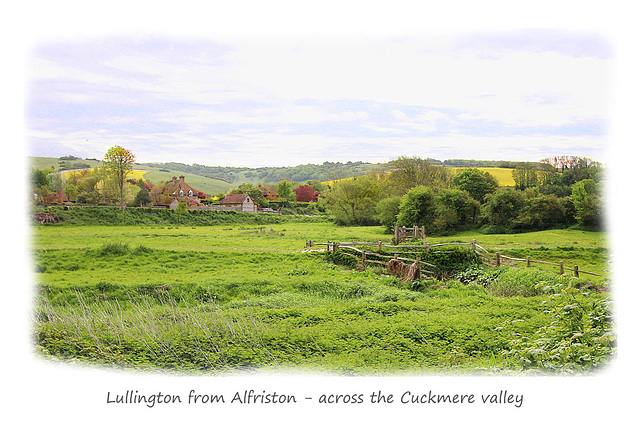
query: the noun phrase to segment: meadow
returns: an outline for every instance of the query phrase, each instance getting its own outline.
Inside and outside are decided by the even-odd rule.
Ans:
[[[204,226],[166,224],[126,225],[54,225],[33,227],[32,254],[34,269],[34,340],[37,351],[46,359],[87,363],[121,368],[215,374],[262,371],[306,371],[344,375],[387,375],[449,373],[493,374],[589,372],[609,362],[615,346],[608,291],[606,238],[603,233],[563,230],[492,236],[469,232],[428,240],[432,243],[477,240],[480,245],[492,251],[552,261],[561,259],[605,276],[577,279],[550,271],[502,266],[499,270],[474,264],[446,278],[428,278],[406,283],[379,268],[350,268],[328,261],[326,253],[305,249],[305,241],[391,241],[381,227],[338,227],[329,222],[288,222],[265,224],[232,223]]]

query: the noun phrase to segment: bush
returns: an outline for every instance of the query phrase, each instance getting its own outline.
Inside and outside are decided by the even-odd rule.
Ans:
[[[456,231],[467,229],[475,225],[480,209],[480,203],[474,199],[465,191],[452,189],[454,190],[441,190],[436,196],[436,218],[434,222],[435,231],[440,234],[452,233]]]
[[[481,265],[480,256],[471,250],[455,246],[442,251],[433,250],[423,255],[420,260],[436,265],[434,273],[440,278],[447,278],[452,277],[458,273],[467,269]]]
[[[376,217],[381,224],[385,227],[385,232],[391,232],[396,223],[397,217],[399,213],[399,208],[401,197],[393,197],[389,198],[386,198],[379,201],[376,206]]]
[[[503,226],[491,225],[488,225],[481,227],[480,232],[483,234],[507,234],[512,232],[513,231],[509,228]]]
[[[565,227],[575,222],[573,216],[573,210],[567,209],[567,203],[569,199],[564,200],[553,195],[543,195],[538,197],[534,197],[526,200],[523,208],[519,215],[514,222],[514,227],[521,230],[541,230],[550,229],[556,227]]]
[[[144,208],[128,208],[123,211],[114,207],[89,206],[76,209],[65,210],[62,217],[63,208],[55,207],[49,207],[40,210],[46,212],[56,212],[56,217],[62,224],[81,225],[138,225],[142,224],[151,225],[155,224],[200,226],[230,224],[276,224],[290,221],[303,222],[320,222],[328,220],[320,216],[301,216],[273,215],[232,211],[202,210],[188,210],[182,214],[170,209]]]
[[[417,186],[408,191],[402,198],[399,207],[399,211],[397,219],[397,225],[410,227],[415,225],[420,226],[424,226],[429,230],[433,230],[433,225],[436,215],[436,202],[434,190],[424,186]]]
[[[342,252],[332,252],[334,253],[327,252],[325,257],[326,261],[331,262],[338,265],[343,265],[351,268],[355,268],[359,262],[354,258]]]
[[[559,286],[552,286],[553,292],[543,303],[552,318],[552,322],[540,328],[531,336],[517,334],[515,339],[511,341],[511,349],[502,353],[508,356],[515,367],[525,370],[533,370],[545,372],[564,373],[586,372],[605,365],[616,352],[616,340],[613,328],[613,319],[610,300],[606,297]]]
[[[482,207],[482,212],[483,220],[486,225],[491,225],[508,228],[512,227],[513,222],[520,212],[525,202],[523,193],[512,189],[501,189],[494,193],[487,196],[487,201]]]
[[[496,278],[496,280],[488,284],[488,289],[493,295],[505,297],[516,296],[533,296],[541,294],[544,290],[543,285],[550,283],[556,283],[559,279],[558,275],[552,272],[543,271],[536,268],[505,268]]]
[[[108,243],[103,245],[98,251],[99,254],[104,256],[111,255],[124,255],[130,253],[130,249],[128,243],[116,242]]]

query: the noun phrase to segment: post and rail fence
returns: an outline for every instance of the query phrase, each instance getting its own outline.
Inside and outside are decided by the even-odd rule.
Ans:
[[[366,268],[366,263],[373,263],[387,267],[389,262],[376,259],[367,259],[367,254],[379,258],[414,263],[418,266],[417,277],[419,278],[421,273],[432,276],[437,266],[421,260],[419,256],[413,259],[399,256],[400,251],[392,252],[393,256],[381,254],[383,248],[397,249],[418,248],[423,249],[428,253],[435,248],[449,246],[471,246],[472,251],[479,256],[484,264],[499,267],[503,261],[522,262],[526,263],[526,267],[531,267],[533,263],[552,265],[558,267],[557,271],[561,276],[568,270],[572,271],[575,277],[579,277],[579,274],[584,274],[603,277],[599,274],[582,270],[576,265],[569,269],[565,268],[564,261],[554,262],[531,259],[531,257],[521,258],[509,257],[498,252],[492,254],[480,245],[473,239],[471,243],[459,242],[429,244],[425,239],[423,245],[411,245],[387,244],[379,240],[375,242],[359,242],[355,240],[351,242],[336,242],[330,241],[320,243],[310,240],[306,240],[306,247],[325,246],[328,251],[333,253],[342,248],[351,250],[361,255],[357,255],[347,252],[341,252],[358,260],[363,268]],[[370,250],[357,248],[357,246],[369,246]],[[394,235],[394,242],[397,240]]]

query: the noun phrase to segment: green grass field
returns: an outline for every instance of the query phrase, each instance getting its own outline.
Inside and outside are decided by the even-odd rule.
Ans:
[[[232,224],[215,226],[34,226],[32,245],[36,292],[34,328],[36,346],[42,357],[126,368],[211,373],[246,371],[306,371],[343,374],[490,373],[518,373],[533,369],[574,372],[590,369],[581,351],[601,365],[609,352],[579,343],[559,367],[555,356],[544,362],[530,355],[551,354],[553,350],[530,347],[546,338],[555,313],[567,317],[566,307],[588,308],[593,312],[608,301],[608,294],[593,292],[551,292],[552,285],[573,282],[536,269],[513,269],[517,281],[527,282],[530,290],[539,282],[547,287],[534,289],[533,296],[499,296],[491,291],[498,285],[512,289],[514,273],[502,273],[497,281],[483,282],[492,274],[485,273],[472,281],[427,279],[408,284],[378,268],[361,271],[326,262],[324,253],[305,251],[305,241],[390,240],[381,227],[337,227],[330,222],[287,223],[267,225]],[[514,235],[488,236],[470,233],[428,240],[432,242],[477,240],[484,248],[525,252],[541,258],[562,256],[600,273],[608,269],[604,234],[564,230]],[[610,350],[610,340],[601,327],[584,326],[582,335]],[[583,326],[603,315],[580,318]]]

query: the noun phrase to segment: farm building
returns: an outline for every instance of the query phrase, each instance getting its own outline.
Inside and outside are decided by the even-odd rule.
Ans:
[[[161,206],[175,207],[178,203],[183,202],[187,204],[187,206],[199,206],[201,203],[197,196],[198,191],[193,188],[186,183],[183,175],[178,178],[174,176],[168,183],[156,185],[151,191],[151,198],[154,205]]]
[[[260,185],[259,184],[258,188],[263,191],[263,195],[266,200],[269,201],[280,201],[280,199],[276,191],[270,190]]]
[[[220,206],[224,209],[241,211],[242,212],[258,212],[258,206],[256,202],[247,194],[232,194],[224,197],[220,202]]]

